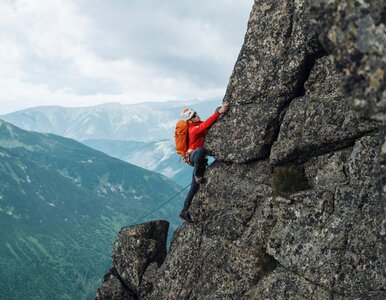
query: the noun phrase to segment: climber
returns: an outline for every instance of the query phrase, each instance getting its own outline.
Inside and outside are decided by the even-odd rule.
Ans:
[[[188,124],[188,146],[187,157],[189,165],[194,166],[191,186],[185,200],[183,209],[179,215],[179,217],[187,222],[191,223],[193,222],[189,209],[191,203],[194,196],[199,189],[199,185],[205,182],[204,174],[206,167],[207,160],[206,156],[206,152],[203,147],[205,138],[209,128],[215,123],[219,116],[227,112],[229,105],[225,104],[215,110],[217,111],[206,120],[202,121],[197,113],[193,110],[189,108],[185,109],[182,113],[184,121]]]

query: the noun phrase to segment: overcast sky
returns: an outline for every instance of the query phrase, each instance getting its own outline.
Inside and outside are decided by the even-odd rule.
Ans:
[[[84,106],[110,102],[133,103],[147,101],[158,101],[188,99],[203,99],[223,96],[236,59],[242,45],[253,0],[50,0],[0,0],[0,114],[38,105]]]

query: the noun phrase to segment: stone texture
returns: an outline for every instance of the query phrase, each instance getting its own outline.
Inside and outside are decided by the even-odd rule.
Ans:
[[[345,297],[367,290],[376,290],[383,286],[382,271],[383,259],[376,227],[380,222],[380,214],[375,176],[377,165],[377,136],[366,136],[357,140],[354,145],[341,150],[311,158],[303,164],[311,189],[290,195],[288,199],[273,196],[270,184],[272,169],[267,160],[244,164],[216,162],[206,171],[207,183],[201,188],[192,205],[192,209],[197,225],[185,225],[176,232],[167,260],[158,271],[155,292],[145,299],[259,299],[261,293],[271,299],[311,299],[315,298],[322,299]]]
[[[154,278],[154,275],[159,266],[163,263],[166,255],[166,242],[169,223],[165,221],[154,221],[121,229],[113,245],[113,267],[105,276],[103,285],[97,292],[97,299],[125,299],[126,295],[130,299],[136,299],[143,294],[147,294],[152,291],[153,286],[151,282]]]
[[[386,291],[376,291],[375,292],[371,292],[365,293],[348,299],[351,300],[382,300],[386,299]]]
[[[330,291],[317,286],[300,276],[293,273],[289,273],[285,268],[279,266],[273,273],[261,280],[255,288],[246,293],[242,299],[252,299],[250,300],[267,299],[283,300],[294,299],[337,299],[335,300],[341,299],[339,295],[334,294]]]
[[[137,298],[135,294],[134,294],[123,285],[119,278],[119,276],[114,269],[110,269],[108,273],[104,277],[102,285],[97,291],[96,300],[112,300],[119,299],[136,300]]]
[[[376,137],[367,136],[357,140],[355,144],[345,149],[312,158],[304,164],[305,173],[312,187],[308,190],[292,194],[289,198],[273,197],[270,185],[272,167],[266,160],[246,164],[214,163],[206,173],[207,183],[201,188],[192,205],[192,210],[197,224],[184,226],[176,232],[167,260],[158,271],[155,292],[145,299],[165,298],[170,299],[259,299],[259,295],[272,293],[272,299],[287,299],[286,296],[327,299],[331,297],[348,296],[362,291],[379,289],[383,284],[381,267],[384,263],[376,228],[380,221],[380,214],[375,177],[377,166]],[[280,266],[280,276],[275,273]],[[280,284],[280,288],[272,289]]]
[[[361,121],[344,97],[342,89],[342,80],[343,76],[335,70],[335,65],[331,56],[327,56],[317,60],[308,80],[305,85],[306,95],[292,101],[285,115],[277,141],[273,144],[270,157],[271,163],[276,164],[287,162],[306,156],[319,154],[344,147],[350,144],[357,138],[365,133],[370,132],[379,127],[379,122]]]
[[[379,202],[379,188],[376,181],[378,155],[375,151],[378,141],[376,136],[360,138],[351,149],[335,154],[311,159],[305,166],[306,173],[315,189],[294,194],[290,198],[288,203],[283,203],[268,243],[267,252],[275,258],[282,265],[295,273],[300,274],[316,285],[331,289],[340,294],[347,295],[353,295],[364,290],[376,290],[383,287],[382,268],[384,262],[378,232],[382,217]],[[345,177],[339,172],[335,172],[338,176],[337,181],[330,169],[334,164],[337,170],[343,170]],[[323,174],[326,170],[328,175]]]
[[[260,199],[267,195],[272,194],[272,190],[268,185],[270,180],[269,165],[265,162],[252,163],[249,167],[245,166],[240,168],[236,165],[217,162],[208,169],[207,176],[207,182],[201,189],[196,201],[192,207],[196,224],[192,225],[183,225],[174,235],[170,251],[165,262],[158,271],[158,278],[155,292],[145,299],[238,299],[258,282],[261,277],[275,268],[276,263],[262,248],[262,244],[249,242],[249,239],[241,239],[246,226],[253,215]],[[225,180],[229,181],[227,185],[218,185]]]
[[[192,207],[195,212],[195,220],[202,224],[205,236],[214,236],[221,235],[222,237],[232,241],[236,240],[244,233],[245,225],[250,221],[261,201],[264,201],[264,196],[273,194],[270,186],[271,168],[269,164],[264,160],[244,165],[230,164],[217,162],[209,169],[206,176],[208,180],[207,184],[201,188],[200,192],[196,197]]]
[[[166,259],[162,266],[158,271],[154,290],[143,298],[146,299],[188,299],[192,297],[196,279],[198,276],[200,266],[196,264],[197,259],[201,245],[201,228],[192,225],[186,224],[177,229],[173,237],[170,250]]]
[[[318,37],[326,50],[333,55],[337,67],[344,72],[344,89],[347,100],[363,119],[380,120],[383,124],[380,139],[382,147],[380,150],[382,171],[380,178],[385,192],[386,190],[386,132],[385,128],[386,112],[386,77],[384,73],[386,62],[386,0],[365,0],[361,1],[339,0],[322,1],[318,0],[307,0],[311,13],[311,20],[318,33]],[[383,227],[380,233],[383,239],[385,258],[386,256],[386,193],[380,199],[384,208]],[[384,276],[386,281],[386,267],[384,268]]]
[[[200,254],[199,262],[201,266],[207,266],[201,270],[199,278],[195,283],[195,288],[194,295],[201,299],[241,299],[246,291],[257,284],[261,278],[276,268],[276,262],[269,256],[265,254],[260,247],[246,245],[239,242],[231,243],[218,237],[212,238],[204,237],[202,243]]]
[[[386,21],[385,0],[332,0],[328,1],[308,0],[311,9],[313,25],[317,30],[319,38],[325,49],[334,56],[337,65],[345,74],[345,90],[349,100],[362,116],[385,121],[384,114],[386,110],[386,78],[384,74],[386,63],[386,30],[385,25]]]
[[[324,53],[317,40],[316,35],[312,32],[307,15],[307,8],[302,0],[256,0],[250,16],[246,37],[228,86],[224,101],[231,105],[228,114],[213,126],[206,140],[206,147],[217,159],[241,163],[266,156],[273,141],[276,137],[281,113],[284,107],[294,98],[303,92],[303,86],[309,74],[315,59]]]
[[[160,271],[161,278],[158,282],[156,292],[145,299],[240,299],[245,291],[254,286],[259,280],[265,274],[275,267],[275,262],[257,247],[247,246],[229,242],[220,238],[210,238],[204,236],[199,244],[199,251],[189,251],[184,254],[185,261],[181,262],[175,270],[177,256],[171,255],[170,259]],[[191,242],[186,246],[194,246]],[[169,270],[170,266],[173,266],[173,271]],[[187,261],[191,263],[188,266]]]

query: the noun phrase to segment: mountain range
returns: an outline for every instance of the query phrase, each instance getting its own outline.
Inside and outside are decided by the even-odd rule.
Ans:
[[[98,106],[73,108],[56,106],[48,106],[36,107],[23,110],[0,116],[0,118],[26,130],[51,133],[81,141],[89,139],[100,139],[149,142],[147,141],[157,141],[167,139],[173,139],[174,128],[176,123],[181,116],[180,114],[183,108],[188,107],[192,107],[199,112],[200,116],[205,117],[214,112],[215,108],[221,104],[220,99],[211,99],[202,101],[185,101],[151,102],[135,104],[106,103]]]
[[[108,103],[92,107],[74,108],[68,108],[55,106],[39,107],[32,108],[0,116],[1,118],[26,130],[31,130],[41,132],[52,133],[77,140],[93,148],[112,156],[133,164],[162,174],[170,178],[180,185],[185,186],[191,182],[191,169],[184,164],[179,162],[180,157],[175,152],[173,139],[175,124],[181,116],[181,111],[186,107],[191,107],[196,110],[203,120],[212,114],[217,106],[221,104],[220,99],[209,99],[201,101],[173,101],[161,103],[153,102],[128,105],[116,103]]]
[[[0,221],[2,229],[0,235],[0,263],[2,270],[0,277],[0,299],[80,299],[93,298],[96,285],[110,261],[109,254],[113,237],[122,226],[128,226],[179,192],[181,188],[166,177],[111,157],[73,140],[55,135],[26,131],[0,120]],[[182,206],[182,197],[178,198],[153,215],[146,218],[166,218],[173,221],[175,229],[177,225],[176,211]]]

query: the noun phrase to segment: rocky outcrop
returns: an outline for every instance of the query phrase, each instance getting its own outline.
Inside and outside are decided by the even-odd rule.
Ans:
[[[311,11],[311,21],[319,33],[319,39],[324,46],[332,55],[337,66],[344,74],[344,90],[346,98],[358,115],[365,119],[378,120],[382,122],[381,135],[380,164],[382,169],[380,177],[384,191],[386,191],[386,132],[385,128],[386,112],[386,78],[385,74],[386,60],[386,0],[362,1],[343,1],[333,0],[328,2],[313,0],[309,0]],[[380,199],[384,208],[384,219],[381,234],[383,240],[385,257],[386,257],[386,193]],[[386,265],[383,272],[386,279]]]
[[[175,232],[168,255],[151,280],[151,287],[141,294],[141,299],[342,299],[374,297],[386,298],[383,270],[385,263],[381,232],[384,204],[380,178],[382,157],[380,151],[383,140],[382,106],[384,94],[381,90],[384,80],[377,68],[383,68],[384,26],[383,1],[255,0],[244,44],[234,69],[224,100],[231,104],[230,111],[211,128],[205,146],[217,159],[205,173],[207,180],[200,188],[192,203],[191,209],[196,223],[183,225]],[[360,114],[357,110],[358,104],[369,106]],[[304,181],[297,185],[292,176]],[[364,35],[370,28],[376,30],[369,35]],[[126,272],[130,273],[130,265],[126,263]]]
[[[386,95],[385,91],[386,83],[385,71],[386,61],[386,0],[368,0],[364,1],[338,0],[325,1],[315,0],[307,0],[311,11],[310,18],[314,28],[318,31],[318,37],[326,50],[333,56],[337,66],[344,73],[345,89],[345,96],[362,117],[384,121],[386,110]]]
[[[270,157],[271,164],[281,164],[292,160],[311,156],[329,152],[333,150],[343,148],[353,143],[357,138],[378,128],[380,126],[375,122],[360,121],[360,119],[350,107],[343,95],[342,86],[342,75],[336,71],[332,56],[326,56],[316,61],[309,78],[305,85],[306,92],[304,96],[294,99],[291,103],[284,117],[277,140],[273,144]]]
[[[128,228],[121,229],[113,245],[113,266],[105,276],[102,286],[98,289],[96,299],[100,300],[115,299],[139,299],[142,294],[147,294],[152,288],[153,277],[157,269],[163,262],[166,255],[166,242],[169,223],[165,221],[156,221],[138,225]]]
[[[230,112],[215,128],[207,139],[207,148],[219,160],[241,163],[265,157],[279,130],[279,122],[283,110],[294,98],[298,97],[304,93],[304,83],[309,75],[316,58],[324,55],[324,49],[318,44],[317,36],[311,28],[308,16],[308,8],[303,1],[265,0],[255,1],[250,17],[247,34],[228,86],[224,100],[231,105]]]

